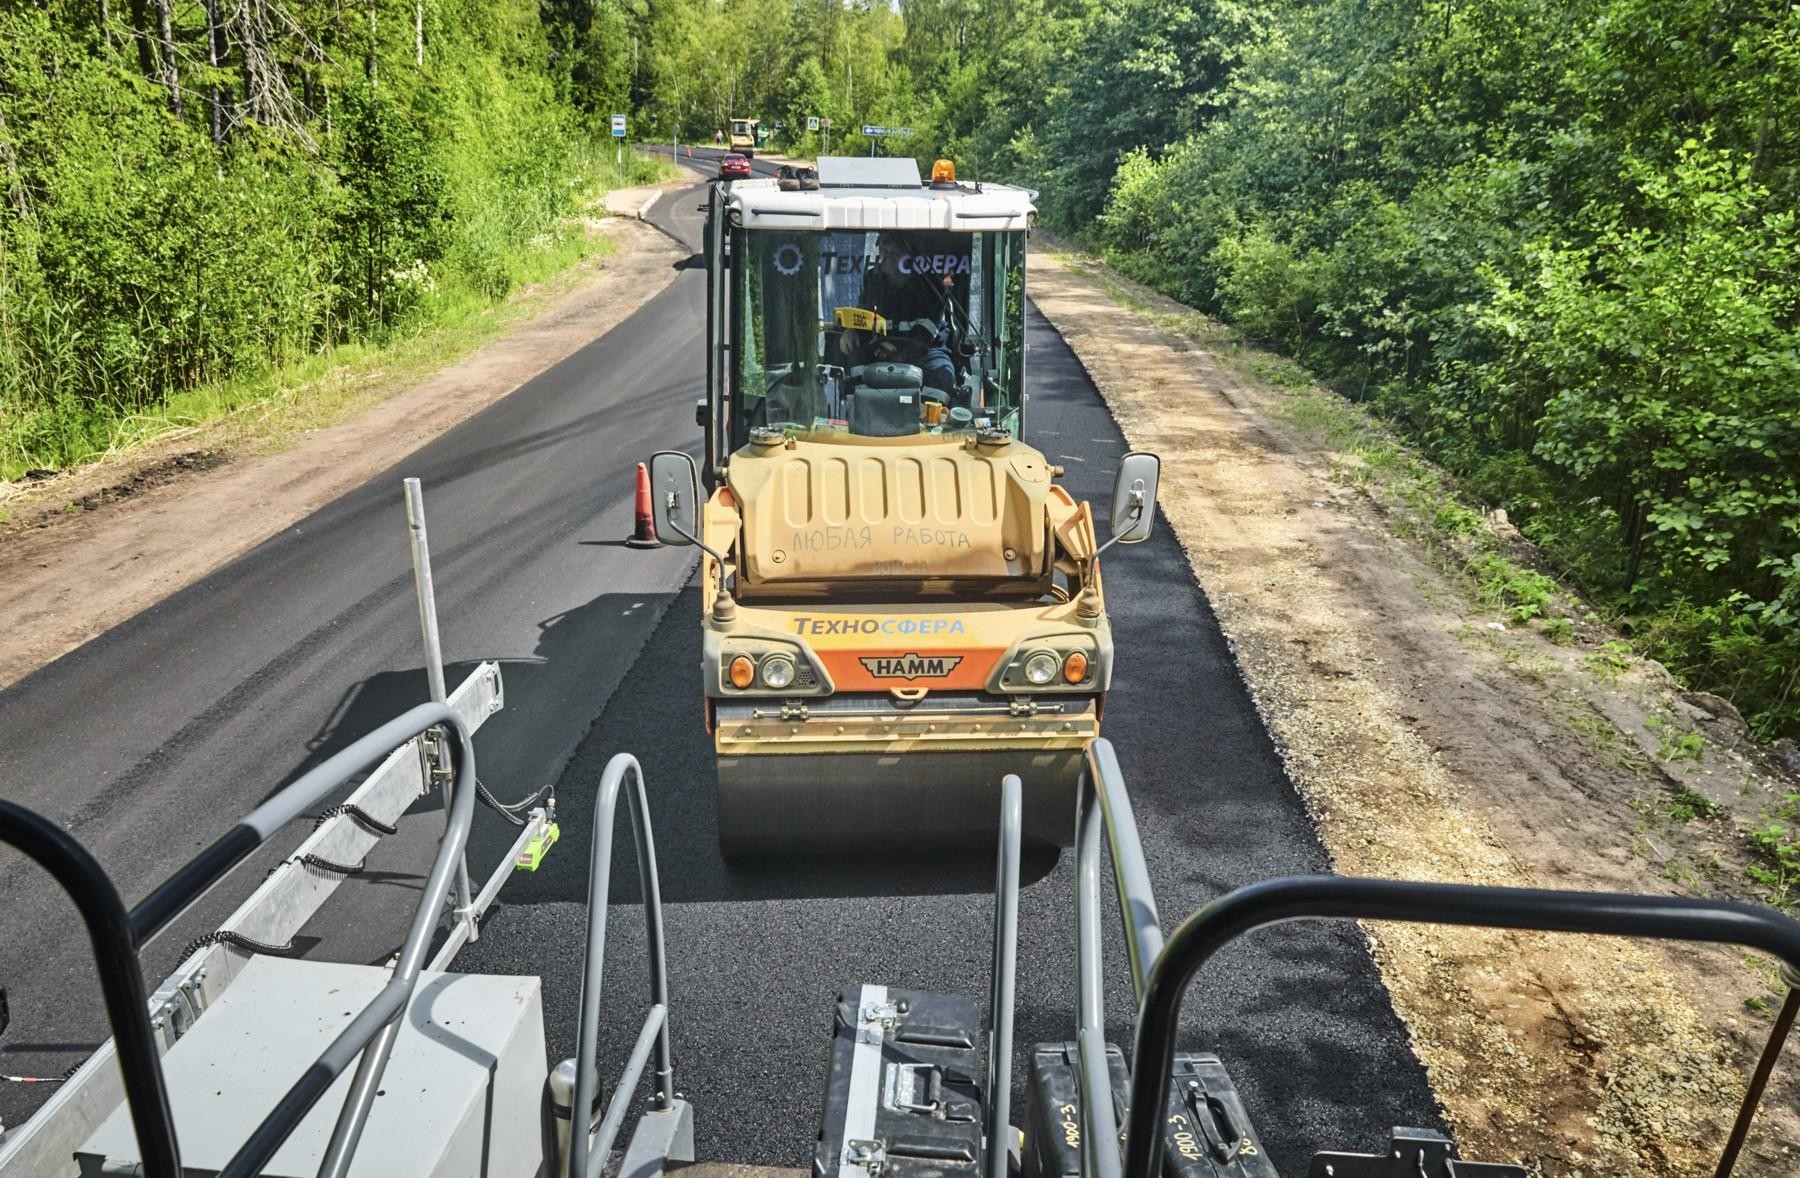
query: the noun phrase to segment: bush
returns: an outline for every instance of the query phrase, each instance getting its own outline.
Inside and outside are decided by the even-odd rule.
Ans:
[[[1215,251],[1222,308],[1234,323],[1254,341],[1272,345],[1304,359],[1321,326],[1320,304],[1323,285],[1316,258],[1302,256],[1295,247],[1279,239],[1267,222],[1254,225],[1241,235],[1222,239]]]
[[[430,267],[444,256],[455,227],[446,172],[428,148],[423,128],[390,97],[368,89],[354,89],[344,98],[340,145],[332,163],[338,193],[332,228],[339,275],[337,313],[343,322],[360,331],[391,326],[409,311],[427,287]]]

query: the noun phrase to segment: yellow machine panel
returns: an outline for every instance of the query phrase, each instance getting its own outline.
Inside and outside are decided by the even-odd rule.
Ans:
[[[800,440],[751,447],[733,458],[727,484],[742,513],[742,597],[799,582],[883,580],[912,576],[1018,582],[1049,577],[1051,570],[1050,532],[1046,524],[1051,473],[1040,453],[1021,445],[984,446],[961,438],[933,440],[844,437],[828,442]]]

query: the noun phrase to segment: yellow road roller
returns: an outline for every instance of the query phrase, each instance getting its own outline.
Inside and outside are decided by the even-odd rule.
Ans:
[[[929,847],[992,840],[1002,775],[1017,772],[1025,784],[1025,835],[1036,843],[1069,846],[1084,748],[1097,736],[1115,654],[1098,569],[1103,547],[1149,538],[1160,463],[1148,453],[1120,457],[1107,542],[1100,543],[1091,508],[1056,483],[1061,471],[1027,442],[1024,263],[1035,194],[1013,186],[961,184],[943,161],[925,182],[912,159],[822,158],[803,186],[764,179],[710,187],[706,221],[708,394],[695,413],[705,435],[702,463],[677,450],[653,455],[649,468],[656,539],[703,548],[703,693],[716,756],[720,844],[730,857],[789,850],[860,853],[877,846]]]

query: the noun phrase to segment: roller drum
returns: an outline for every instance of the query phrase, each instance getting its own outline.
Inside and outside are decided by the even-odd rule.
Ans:
[[[991,846],[998,833],[1001,777],[1016,772],[1024,784],[1024,837],[1028,843],[1058,847],[1072,846],[1076,798],[1084,756],[1079,749],[888,754],[778,754],[718,757],[717,798],[720,846],[729,859],[775,854],[854,855],[876,850],[924,852],[953,846]]]

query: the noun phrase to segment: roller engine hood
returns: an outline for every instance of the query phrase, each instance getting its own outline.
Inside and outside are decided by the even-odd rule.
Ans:
[[[739,584],[745,599],[802,591],[809,586],[901,586],[937,582],[1036,593],[1047,587],[1053,570],[1052,501],[1066,513],[1068,496],[1052,484],[1052,470],[1039,452],[1016,441],[986,446],[967,437],[843,438],[824,443],[796,439],[773,445],[750,445],[732,457],[726,482],[741,518]]]

